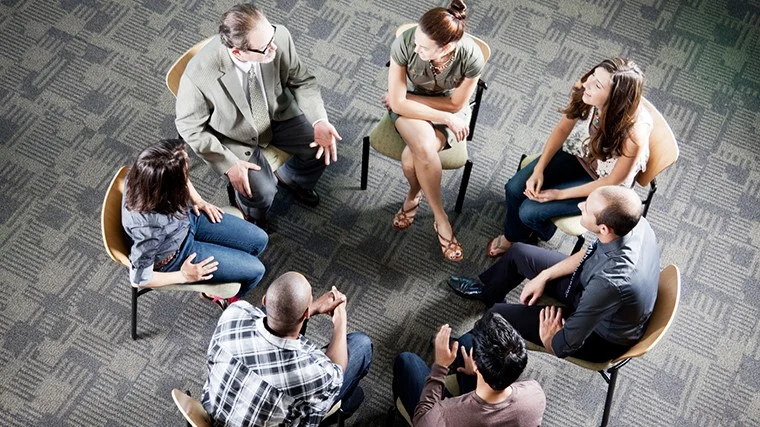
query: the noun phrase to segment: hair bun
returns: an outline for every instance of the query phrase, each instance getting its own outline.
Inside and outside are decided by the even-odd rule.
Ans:
[[[466,20],[467,11],[467,7],[463,0],[452,0],[451,4],[447,10],[455,19],[460,20]]]

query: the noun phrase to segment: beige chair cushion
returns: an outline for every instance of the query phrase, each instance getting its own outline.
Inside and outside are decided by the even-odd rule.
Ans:
[[[552,221],[558,229],[568,235],[575,236],[581,236],[588,231],[581,225],[581,216],[579,215],[577,216],[563,217],[553,218]]]
[[[406,144],[398,133],[392,121],[388,112],[386,112],[378,123],[373,129],[370,134],[370,145],[378,152],[399,161]],[[455,143],[449,148],[438,153],[442,164],[442,169],[448,170],[461,168],[465,165],[468,159],[467,148],[467,140]]]
[[[193,427],[212,427],[212,421],[209,415],[198,400],[196,400],[176,388],[172,390],[172,397],[176,405],[189,424]]]
[[[341,407],[342,403],[342,401],[339,401],[335,403],[324,417],[325,419],[331,416],[337,412]]]
[[[269,144],[266,148],[261,148],[261,151],[264,155],[270,165],[272,171],[275,171],[281,166],[288,161],[291,155],[280,149]]]
[[[609,362],[594,363],[571,357],[566,357],[565,360],[571,363],[586,369],[597,371],[604,370],[612,364]],[[530,351],[535,351],[539,352],[548,353],[544,347],[540,345],[538,345],[526,340],[526,348]]]

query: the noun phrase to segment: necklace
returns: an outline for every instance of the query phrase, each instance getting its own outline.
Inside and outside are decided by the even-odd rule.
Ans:
[[[430,68],[432,73],[434,77],[436,77],[442,73],[453,61],[454,57],[454,52],[452,52],[446,62],[441,65],[438,66],[434,65],[433,60],[429,61]]]
[[[599,117],[599,111],[597,107],[594,107],[592,122],[593,126],[597,127],[598,129],[600,120]]]

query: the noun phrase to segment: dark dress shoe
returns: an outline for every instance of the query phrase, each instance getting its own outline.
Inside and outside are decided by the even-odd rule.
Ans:
[[[320,198],[316,191],[312,189],[306,189],[297,185],[290,184],[281,179],[276,170],[274,173],[279,185],[283,186],[291,192],[296,200],[301,203],[310,207],[315,207],[319,204]]]
[[[265,217],[257,219],[251,218],[247,218],[247,222],[248,221],[256,225],[268,234],[270,235],[276,232],[275,228],[272,223]]]
[[[454,292],[463,297],[468,299],[483,300],[484,285],[479,279],[451,275],[447,281],[447,283]]]

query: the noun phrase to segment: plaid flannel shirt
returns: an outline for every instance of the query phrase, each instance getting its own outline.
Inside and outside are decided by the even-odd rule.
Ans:
[[[264,326],[265,313],[242,300],[229,306],[221,316],[210,343],[207,354],[208,378],[203,388],[202,404],[218,425],[237,426],[317,426],[330,409],[342,386],[343,372],[340,366],[333,363],[321,350],[301,335],[297,340],[280,338],[270,333]]]

